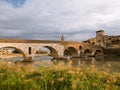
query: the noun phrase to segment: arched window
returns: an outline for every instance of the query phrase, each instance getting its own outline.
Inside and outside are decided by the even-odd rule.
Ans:
[[[31,54],[31,47],[29,47],[29,54]]]
[[[80,51],[82,48],[82,46],[79,46]]]

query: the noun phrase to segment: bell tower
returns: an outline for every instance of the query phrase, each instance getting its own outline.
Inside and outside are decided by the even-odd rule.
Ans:
[[[62,33],[61,40],[61,44],[64,44],[64,35]]]
[[[98,30],[100,31],[96,31],[96,41],[97,45],[102,46],[104,46],[104,30]]]

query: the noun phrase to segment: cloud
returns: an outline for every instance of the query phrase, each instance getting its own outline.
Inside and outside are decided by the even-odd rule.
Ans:
[[[0,3],[0,13],[1,11],[0,18],[0,37],[3,38],[7,37],[9,38],[13,38],[34,39],[50,39],[59,40],[62,34],[64,34],[66,40],[70,40],[81,41],[95,36],[95,31],[100,29],[104,29],[106,34],[108,34],[113,35],[111,34],[117,35],[120,33],[119,28],[120,30],[120,24],[119,26],[120,20],[120,16],[119,18],[120,12],[119,13],[120,7],[120,1],[118,0],[91,0],[93,1],[85,0],[1,0]]]

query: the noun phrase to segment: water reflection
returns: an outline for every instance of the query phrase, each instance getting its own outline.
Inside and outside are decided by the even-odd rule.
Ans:
[[[91,64],[95,64],[97,68],[102,69],[107,67],[108,69],[108,66],[112,73],[113,71],[115,72],[120,72],[120,57],[114,56],[99,57],[95,57],[94,59],[94,57],[84,58],[73,58],[70,60],[56,60],[49,56],[37,56],[36,58],[35,56],[35,61],[33,62],[22,62],[23,58],[21,57],[17,57],[1,60],[0,61],[3,62],[9,62],[13,64],[14,65],[19,65],[23,66],[30,65],[36,68],[36,67],[43,66],[51,66],[52,64],[56,64],[56,65],[62,62],[63,63],[66,65],[68,62],[68,61],[72,61],[72,65],[74,66],[78,66],[82,64],[86,65],[84,66],[89,66]]]
[[[84,66],[88,66],[92,64],[94,64],[98,69],[102,69],[109,68],[111,72],[120,72],[120,68],[119,70],[120,66],[120,57],[114,56],[108,56],[104,57],[97,57],[93,58],[95,57],[83,58],[73,58],[71,59],[73,67],[74,66],[78,66],[82,64],[84,64]],[[62,62],[66,63],[69,61],[67,60],[60,60],[56,61],[59,63]]]

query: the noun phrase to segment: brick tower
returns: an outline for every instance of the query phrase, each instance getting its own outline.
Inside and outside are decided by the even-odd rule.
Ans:
[[[97,45],[102,46],[104,46],[104,30],[98,30],[100,31],[96,31],[96,41]]]

